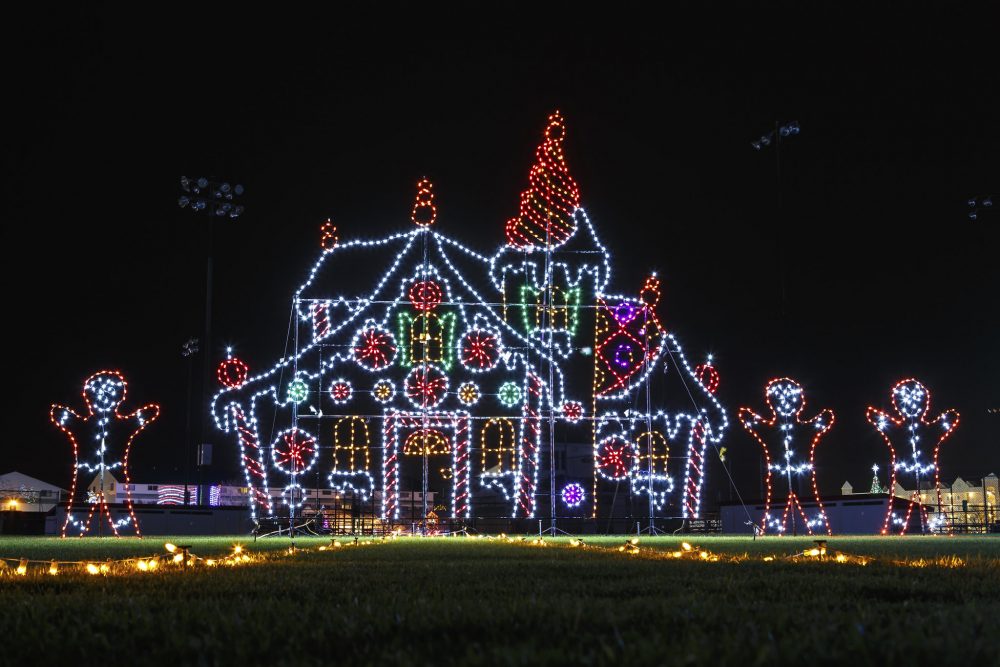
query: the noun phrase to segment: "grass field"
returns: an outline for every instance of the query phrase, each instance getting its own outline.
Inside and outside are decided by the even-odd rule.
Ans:
[[[153,574],[90,576],[78,566],[63,566],[59,575],[0,576],[3,603],[0,618],[4,664],[62,663],[221,664],[604,664],[813,664],[888,665],[905,663],[997,665],[1000,642],[1000,539],[967,537],[829,538],[829,548],[874,558],[867,566],[781,558],[813,546],[809,538],[685,538],[714,553],[751,556],[743,560],[707,562],[662,557],[679,547],[681,538],[642,539],[638,556],[613,551],[625,538],[590,538],[586,543],[607,549],[578,549],[556,539],[547,548],[465,538],[401,539],[355,548],[285,554],[288,539],[172,538],[204,557],[222,554],[238,541],[262,560],[234,568],[172,568]],[[162,553],[163,538],[136,540],[0,538],[0,556],[49,560],[100,560]],[[328,540],[297,540],[297,545],[314,549]],[[922,567],[897,563],[922,559]]]

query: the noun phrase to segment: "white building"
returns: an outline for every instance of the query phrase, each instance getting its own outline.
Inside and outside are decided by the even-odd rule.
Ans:
[[[999,521],[998,504],[1000,497],[1000,480],[996,474],[992,473],[984,477],[970,482],[958,477],[950,484],[942,484],[939,490],[935,488],[934,481],[922,482],[918,493],[913,489],[906,489],[897,480],[894,486],[892,495],[901,499],[910,500],[916,492],[922,504],[935,508],[930,514],[931,521],[937,518],[943,520],[950,529],[966,532],[982,532]],[[853,491],[849,483],[845,482],[842,491],[844,495],[851,495]]]
[[[47,512],[60,502],[66,493],[64,489],[21,473],[15,471],[0,475],[0,502],[4,511],[34,511]]]

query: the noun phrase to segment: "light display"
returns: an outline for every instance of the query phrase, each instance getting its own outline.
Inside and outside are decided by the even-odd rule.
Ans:
[[[469,517],[478,498],[503,507],[507,517],[536,517],[540,498],[551,498],[549,512],[561,497],[554,480],[539,481],[542,457],[553,455],[554,427],[592,450],[591,493],[563,506],[596,515],[603,499],[613,503],[619,484],[649,497],[651,506],[685,517],[699,516],[706,447],[720,442],[727,425],[726,414],[712,393],[719,380],[713,369],[690,366],[678,341],[660,320],[661,281],[649,275],[634,297],[608,293],[612,261],[580,203],[580,194],[564,155],[565,121],[557,111],[549,119],[515,217],[506,224],[498,251],[487,257],[442,233],[431,181],[419,180],[409,230],[372,240],[342,239],[324,225],[322,250],[293,297],[294,351],[240,384],[223,382],[211,405],[217,427],[236,437],[255,518],[276,514],[269,488],[295,489],[302,470],[280,463],[270,433],[311,433],[309,466],[319,466],[333,490],[373,499],[383,520],[427,518],[399,501],[403,492],[438,493],[452,518]],[[373,271],[370,288],[344,290],[340,263],[348,259]],[[679,371],[668,376],[674,389],[661,389],[663,375],[652,373],[668,360]]]
[[[769,530],[782,534],[788,532],[788,521],[792,521],[792,533],[796,532],[796,511],[802,519],[809,535],[816,529],[830,534],[829,522],[819,493],[816,475],[815,458],[818,445],[834,424],[834,412],[828,408],[809,419],[802,419],[802,413],[806,404],[804,392],[800,384],[788,377],[770,380],[765,389],[765,401],[771,414],[767,417],[756,414],[752,409],[744,407],[739,409],[739,419],[744,429],[754,437],[763,449],[767,467],[765,478],[766,497],[762,528],[765,533]],[[772,515],[771,508],[774,492],[773,486],[775,473],[781,475],[786,483],[785,509],[780,517]],[[810,474],[812,490],[812,497],[816,507],[814,512],[808,514],[801,501],[798,480],[802,474]],[[797,443],[809,440],[808,460],[797,448]]]
[[[325,251],[330,251],[336,248],[339,238],[338,230],[331,220],[327,219],[321,227],[321,238],[320,242],[321,248]]]
[[[217,369],[217,377],[220,384],[226,387],[237,388],[241,386],[247,379],[249,372],[249,368],[247,364],[232,355],[232,348],[227,348],[227,359],[220,363]]]
[[[575,212],[580,202],[579,190],[569,171],[563,152],[562,143],[566,134],[564,120],[557,110],[549,117],[543,140],[536,152],[536,161],[529,173],[529,188],[521,193],[519,215],[507,222],[506,233],[508,244],[518,248],[527,248],[535,246],[557,246],[566,242],[576,231]]]
[[[561,494],[562,501],[567,507],[574,508],[580,506],[583,502],[585,498],[585,490],[579,483],[570,483],[563,487]]]
[[[166,484],[160,484],[157,490],[157,505],[183,505],[185,501],[185,487],[182,485]]]
[[[133,507],[129,461],[132,444],[138,434],[159,417],[160,409],[158,405],[148,404],[130,413],[121,413],[121,407],[126,398],[127,384],[120,371],[104,370],[91,375],[84,383],[82,394],[87,414],[79,415],[70,408],[55,404],[50,409],[50,421],[68,437],[72,447],[74,463],[66,517],[60,533],[65,537],[71,528],[82,536],[90,530],[92,520],[96,512],[99,521],[106,519],[114,535],[118,535],[119,528],[131,525],[136,535],[142,536]],[[78,515],[74,505],[81,470],[84,474],[96,476],[97,484],[85,519]],[[112,479],[109,473],[120,469],[124,478],[127,517],[117,520],[112,517],[107,503],[115,501],[115,495],[110,491]],[[113,449],[115,442],[124,443],[122,450]]]
[[[899,516],[891,501],[883,525],[882,533],[898,532],[901,536],[907,532],[914,507],[916,504],[922,532],[928,532],[938,526],[932,525],[920,500],[921,483],[932,478],[938,499],[938,507],[941,507],[939,457],[941,445],[952,433],[959,423],[959,413],[952,408],[932,419],[928,418],[931,398],[929,390],[918,380],[910,378],[897,382],[891,390],[892,414],[873,407],[867,407],[866,420],[879,432],[890,452],[888,493],[892,494],[898,475],[911,476],[914,481],[914,490],[907,502],[906,516]],[[921,442],[924,437],[933,444],[933,450],[929,452]]]

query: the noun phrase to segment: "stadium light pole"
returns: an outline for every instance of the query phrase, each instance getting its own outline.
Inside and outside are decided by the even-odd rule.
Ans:
[[[975,222],[981,214],[988,213],[992,213],[996,210],[993,208],[992,195],[980,196],[977,195],[968,199],[966,203],[968,207],[968,219]]]
[[[783,324],[787,313],[786,302],[786,269],[783,261],[782,224],[782,201],[780,152],[781,144],[787,139],[800,133],[800,127],[798,121],[792,121],[782,124],[776,120],[773,129],[750,142],[754,151],[761,152],[771,147],[774,147],[775,164],[776,211],[775,218],[777,263],[779,276],[779,314]],[[765,463],[763,453],[759,453],[760,481],[760,497],[764,496],[763,482],[765,471]],[[795,525],[794,514],[793,516],[793,532]],[[784,332],[785,327],[781,325],[780,330]]]
[[[190,472],[190,465],[193,442],[191,424],[191,406],[193,390],[193,377],[194,355],[199,351],[197,338],[191,337],[182,346],[182,356],[188,359],[188,388],[186,418],[186,448],[184,472],[185,485],[184,496],[184,505],[190,504],[190,494],[189,490]]]
[[[227,182],[216,182],[204,177],[193,179],[181,175],[180,185],[182,192],[177,201],[179,207],[197,213],[206,213],[208,217],[207,234],[205,312],[203,358],[202,399],[208,396],[212,346],[211,332],[212,316],[213,249],[214,223],[216,218],[236,219],[244,213],[244,206],[238,203],[238,198],[244,194],[244,188],[241,184],[232,185]],[[201,441],[205,439],[205,418],[200,420]],[[185,488],[190,482],[190,475],[188,471],[185,481]],[[190,460],[185,465],[185,470],[190,471]],[[190,451],[185,458],[190,459]]]

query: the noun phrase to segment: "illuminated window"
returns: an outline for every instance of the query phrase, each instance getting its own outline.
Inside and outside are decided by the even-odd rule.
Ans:
[[[399,317],[399,326],[400,338],[405,346],[404,362],[407,366],[422,363],[441,363],[447,370],[451,363],[453,355],[453,338],[455,318],[454,312],[441,315],[429,312],[424,312],[413,317],[403,312]]]
[[[366,472],[369,467],[369,449],[370,441],[367,425],[362,418],[355,416],[341,418],[336,422],[334,430],[334,458],[333,471],[338,472]]]
[[[643,432],[636,438],[635,443],[639,452],[639,471],[643,473],[650,473],[650,466],[653,475],[666,475],[669,455],[669,446],[664,436],[659,431]]]
[[[482,471],[489,473],[502,473],[511,472],[516,469],[516,436],[514,427],[510,419],[502,418],[490,418],[484,426],[481,435]]]

